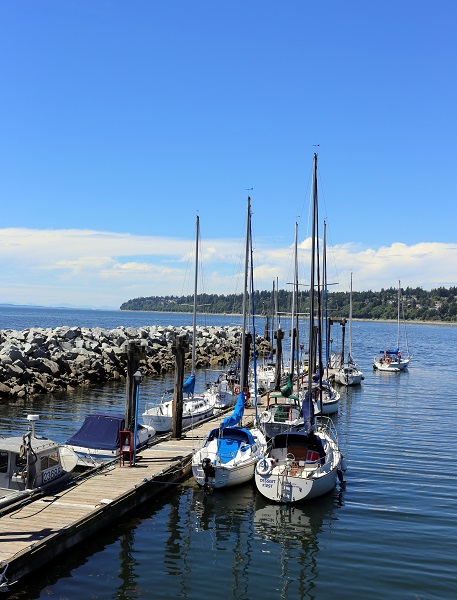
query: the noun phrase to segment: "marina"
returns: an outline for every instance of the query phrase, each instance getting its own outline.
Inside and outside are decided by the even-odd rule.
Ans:
[[[53,596],[73,600],[84,598],[123,598],[180,597],[194,600],[211,599],[222,590],[227,598],[251,600],[260,598],[363,599],[381,594],[386,597],[416,600],[453,600],[455,594],[457,549],[455,539],[457,477],[454,469],[457,459],[457,398],[448,391],[449,375],[457,358],[454,341],[457,330],[451,325],[409,324],[408,332],[415,359],[404,373],[384,373],[372,369],[372,359],[382,340],[396,334],[396,323],[355,322],[352,336],[358,364],[366,376],[361,385],[341,389],[340,407],[333,419],[338,432],[339,443],[347,460],[346,485],[319,499],[290,506],[275,504],[262,497],[251,483],[206,494],[189,475],[167,487],[69,551],[59,553],[29,579],[12,587],[9,597],[15,600],[45,599]],[[125,385],[114,383],[2,404],[1,435],[12,435],[22,430],[18,423],[29,413],[40,414],[40,425],[53,439],[63,442],[81,426],[86,415],[98,411],[117,413],[125,401]],[[156,321],[182,324],[183,315],[115,313],[107,313],[105,317],[134,327]],[[145,379],[140,391],[141,403],[150,402],[171,385],[171,378]],[[9,540],[28,528],[22,511],[5,516],[9,521]],[[73,503],[95,505],[99,500],[110,499],[110,493],[102,486],[97,496]],[[82,322],[86,314],[93,319],[92,311],[70,311],[70,316]],[[26,309],[16,317],[18,328],[26,328]],[[41,529],[50,528],[46,508],[41,513]],[[123,466],[117,470],[127,479],[135,470]],[[51,327],[60,312],[45,313]],[[9,544],[1,535],[1,553],[8,553]],[[233,317],[218,317],[221,324],[231,321]],[[205,424],[200,441],[213,424]],[[336,327],[334,345],[340,346]],[[99,506],[100,514],[111,509]],[[426,356],[427,369],[421,368]],[[212,373],[198,375],[214,378]]]

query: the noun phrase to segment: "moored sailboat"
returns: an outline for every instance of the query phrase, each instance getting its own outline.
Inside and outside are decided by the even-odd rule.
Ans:
[[[349,349],[347,361],[345,364],[344,349],[344,344],[345,320],[342,324],[343,331],[341,357],[340,365],[335,374],[335,381],[341,385],[348,386],[359,385],[364,378],[363,373],[358,368],[353,358],[352,347],[352,274],[351,272],[350,289],[349,327]]]
[[[224,419],[219,427],[211,430],[203,446],[193,454],[192,463],[192,471],[195,481],[208,491],[213,489],[238,485],[253,479],[256,463],[266,451],[266,442],[263,432],[256,427],[248,429],[241,426],[246,401],[247,385],[247,363],[249,359],[246,341],[247,289],[249,258],[252,249],[251,240],[251,217],[250,198],[248,198],[246,244],[245,280],[243,300],[243,323],[241,345],[240,381],[238,398],[232,415]],[[254,380],[254,403],[257,404],[257,394]],[[255,327],[253,337],[255,342]],[[252,272],[252,258],[251,260],[251,274]]]
[[[302,431],[286,431],[277,435],[273,438],[270,452],[257,463],[255,478],[256,485],[261,494],[272,501],[284,503],[293,503],[318,497],[330,491],[335,487],[337,478],[343,479],[343,459],[338,444],[336,431],[330,418],[321,416],[315,419],[313,398],[316,394],[313,383],[312,369],[308,369],[308,381],[302,407],[304,426]],[[317,154],[315,154],[313,165],[312,238],[310,294],[310,323],[309,348],[310,364],[314,364],[312,358],[315,354],[314,339],[314,304],[316,261],[319,257],[316,248],[316,241],[318,233],[317,176]]]
[[[379,352],[380,356],[374,356],[373,367],[375,370],[397,372],[405,370],[408,366],[412,357],[409,352],[408,341],[406,331],[406,324],[403,316],[406,349],[407,355],[403,356],[400,350],[400,308],[402,304],[401,297],[401,283],[399,280],[398,285],[397,318],[397,345],[395,349],[386,349]]]
[[[214,404],[209,396],[202,394],[194,395],[196,379],[195,374],[196,352],[196,329],[197,307],[198,268],[199,239],[200,235],[199,218],[197,214],[196,221],[195,269],[194,289],[193,327],[192,346],[192,363],[191,374],[183,386],[183,393],[188,394],[183,403],[182,428],[187,427],[211,416],[214,411]],[[146,405],[145,411],[142,415],[143,421],[146,425],[153,427],[158,432],[166,432],[172,430],[173,414],[173,391],[166,391],[162,397],[160,403],[150,405]]]

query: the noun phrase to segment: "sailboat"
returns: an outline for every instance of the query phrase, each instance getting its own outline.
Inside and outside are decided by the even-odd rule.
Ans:
[[[194,394],[196,379],[195,375],[196,353],[196,330],[197,308],[198,268],[198,258],[200,233],[199,218],[197,214],[196,221],[195,269],[194,288],[193,327],[192,350],[192,361],[191,374],[183,385],[183,393],[188,395],[183,400],[182,428],[184,428],[209,417],[214,413],[214,404],[209,396]],[[170,390],[163,395],[160,403],[146,406],[145,411],[142,416],[145,425],[152,426],[156,432],[166,432],[172,430],[173,412],[173,392]]]
[[[287,431],[277,434],[271,442],[271,450],[256,464],[255,482],[257,488],[262,495],[273,501],[283,503],[293,503],[318,497],[332,490],[336,485],[337,478],[343,480],[344,461],[339,448],[335,427],[329,417],[320,416],[317,421],[314,411],[313,397],[316,393],[313,385],[312,368],[308,372],[308,383],[302,406],[302,413],[304,420],[304,428],[300,431]],[[314,364],[312,358],[315,354],[314,339],[315,291],[316,255],[316,242],[318,234],[317,171],[317,154],[314,154],[313,168],[312,235],[310,293],[310,324],[309,347],[310,365]]]
[[[348,386],[359,385],[364,378],[363,373],[358,369],[356,364],[354,361],[352,353],[352,274],[351,272],[350,289],[349,327],[349,350],[347,363],[344,362],[344,333],[345,321],[342,325],[343,329],[341,358],[340,365],[335,374],[335,381],[341,385]]]
[[[401,283],[399,279],[398,285],[397,320],[397,345],[395,349],[387,349],[379,351],[381,356],[375,356],[374,358],[373,367],[375,370],[397,372],[405,370],[408,366],[412,357],[409,353],[408,342],[406,332],[406,324],[403,317],[405,332],[406,356],[403,356],[400,350],[400,308],[402,304],[401,297]]]
[[[303,426],[303,417],[301,411],[301,401],[299,395],[294,393],[294,372],[295,368],[296,338],[298,334],[298,326],[294,330],[295,322],[295,313],[296,291],[298,283],[297,243],[298,225],[296,222],[295,226],[294,247],[294,284],[292,297],[291,326],[292,330],[291,345],[290,372],[287,377],[286,385],[281,390],[270,392],[267,396],[267,404],[265,409],[260,416],[260,421],[264,429],[267,438],[272,438],[279,433],[284,431],[301,429]]]
[[[328,323],[327,312],[327,275],[326,252],[326,223],[324,220],[323,268],[323,278],[322,295],[319,290],[317,301],[318,312],[317,316],[318,326],[314,330],[318,360],[317,359],[318,368],[312,379],[315,383],[314,390],[315,398],[319,411],[321,415],[329,415],[339,412],[340,394],[330,383],[328,367],[329,363],[329,337],[327,334]],[[324,371],[323,364],[323,325],[325,321],[325,346],[326,358],[325,362],[326,366]],[[319,262],[317,262],[317,279],[320,280]],[[317,256],[319,256],[318,240],[316,241],[317,251]]]
[[[250,198],[248,198],[246,242],[245,280],[243,300],[243,321],[241,347],[240,378],[240,389],[233,414],[225,418],[218,428],[212,429],[207,437],[203,447],[195,452],[192,459],[192,473],[197,483],[208,491],[217,488],[227,487],[241,484],[253,479],[256,464],[266,451],[267,446],[265,437],[262,431],[255,427],[251,429],[244,428],[240,425],[244,412],[247,388],[247,362],[249,358],[247,351],[246,336],[247,303],[248,287],[248,271],[250,262],[252,276],[252,261],[248,261],[252,250],[251,233],[251,217]],[[256,406],[257,396],[256,389],[254,386],[254,400]],[[255,344],[255,327],[253,338]]]

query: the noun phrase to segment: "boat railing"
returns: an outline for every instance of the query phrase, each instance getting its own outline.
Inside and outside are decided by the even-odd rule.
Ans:
[[[333,440],[336,444],[338,441],[338,434],[335,425],[333,421],[330,417],[323,415],[318,415],[317,421],[318,429],[328,434]]]

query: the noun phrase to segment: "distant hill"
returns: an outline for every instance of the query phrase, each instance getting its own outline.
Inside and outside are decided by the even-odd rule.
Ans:
[[[418,288],[409,288],[402,289],[402,316],[407,320],[457,322],[457,287],[446,288],[441,287],[428,291]],[[398,296],[398,288],[389,288],[376,292],[353,292],[353,318],[358,319],[371,319],[376,320],[397,318]],[[193,295],[189,296],[154,296],[131,299],[121,305],[120,310],[132,311],[193,312]],[[215,314],[242,314],[242,294],[227,295],[201,294],[196,297],[200,312]],[[328,315],[334,319],[349,317],[349,292],[328,292]],[[254,305],[256,314],[273,314],[272,291],[256,291],[254,295]],[[290,313],[292,291],[280,290],[277,292],[279,312]],[[300,292],[298,300],[298,313],[308,313],[308,292]]]

